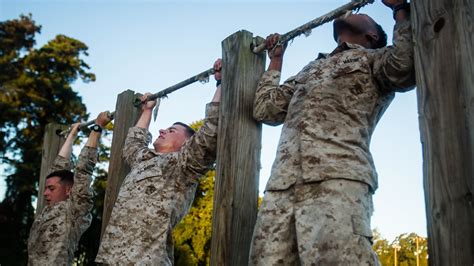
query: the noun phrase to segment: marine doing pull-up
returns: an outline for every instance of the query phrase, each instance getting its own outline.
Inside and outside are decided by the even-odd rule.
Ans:
[[[386,47],[386,35],[378,24],[367,15],[357,14],[334,20],[334,36],[337,46],[330,54],[321,54],[298,73],[279,85],[285,46],[277,46],[279,34],[267,36],[266,45],[271,62],[268,69],[263,75],[257,89],[254,108],[254,119],[270,125],[283,125],[276,157],[257,220],[251,246],[250,265],[379,265],[378,259],[371,246],[370,218],[372,213],[372,195],[377,188],[377,176],[369,147],[371,136],[378,121],[394,97],[395,93],[412,89],[415,83],[413,52],[408,6],[405,0],[382,0],[384,4],[392,9],[396,22],[394,33],[393,46]]]
[[[158,138],[153,142],[153,149],[147,148],[152,139],[148,129],[150,123],[153,109],[157,103],[155,100],[146,101],[150,94],[145,94],[142,98],[142,113],[135,127],[130,128],[125,143],[123,151],[123,157],[132,169],[121,185],[119,194],[112,211],[111,217],[103,235],[96,262],[114,265],[121,264],[172,265],[174,260],[173,255],[172,230],[185,215],[192,204],[199,178],[206,173],[215,161],[217,137],[218,113],[220,98],[221,60],[219,59],[214,63],[215,77],[218,85],[213,99],[206,107],[206,115],[202,127],[196,132],[188,126],[180,122],[175,123],[168,128],[160,130]]]

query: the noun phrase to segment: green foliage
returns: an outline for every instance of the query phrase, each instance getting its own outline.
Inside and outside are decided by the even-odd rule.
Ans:
[[[81,59],[81,55],[87,55],[87,46],[81,42],[63,35],[59,35],[39,49],[35,49],[35,34],[40,33],[40,28],[29,14],[16,19],[0,22],[0,114],[0,160],[7,169],[6,180],[7,189],[4,201],[0,205],[0,227],[2,231],[0,235],[0,252],[1,264],[26,264],[26,242],[31,224],[33,220],[34,209],[32,205],[32,200],[37,194],[37,186],[39,178],[44,130],[47,123],[53,122],[66,124],[87,119],[86,109],[80,97],[71,89],[71,84],[80,78],[85,82],[94,81],[95,75],[88,72],[89,66]]]
[[[382,265],[390,266],[395,264],[395,260],[397,261],[397,265],[406,266],[417,265],[417,251],[419,254],[419,265],[424,266],[428,265],[428,260],[427,239],[417,235],[416,233],[404,234],[399,235],[391,244],[386,239],[382,239],[377,231],[374,231],[374,242],[373,249],[377,254]],[[417,247],[417,238],[418,240],[418,250]]]

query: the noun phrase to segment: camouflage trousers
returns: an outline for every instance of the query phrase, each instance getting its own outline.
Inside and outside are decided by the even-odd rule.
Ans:
[[[380,265],[377,257],[371,246],[371,238],[370,217],[373,210],[372,195],[367,184],[359,182],[341,179],[334,179],[316,183],[304,184],[297,184],[284,191],[267,191],[259,211],[251,245],[249,265]]]

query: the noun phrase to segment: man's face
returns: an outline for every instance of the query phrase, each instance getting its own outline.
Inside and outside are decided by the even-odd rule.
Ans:
[[[339,18],[334,20],[334,36],[339,45],[344,42],[353,43],[361,45],[367,48],[371,48],[371,39],[378,39],[377,31],[375,26],[375,22],[368,16],[364,14],[354,14],[344,18]]]
[[[47,179],[46,178],[46,183],[45,187],[44,196],[48,206],[50,206],[62,201],[66,200],[69,196],[71,186],[61,183],[60,178],[61,177],[54,176]]]
[[[172,152],[179,151],[187,139],[186,134],[186,130],[183,126],[179,125],[173,125],[166,129],[161,129],[159,132],[159,137],[154,141],[153,145],[156,151],[164,153],[168,152]]]

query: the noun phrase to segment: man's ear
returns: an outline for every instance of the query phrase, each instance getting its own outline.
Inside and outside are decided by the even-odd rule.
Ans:
[[[379,38],[378,34],[377,34],[373,32],[368,32],[365,34],[368,39],[370,40],[372,47],[373,48],[374,48],[376,43],[378,42]]]
[[[71,185],[66,185],[65,187],[65,191],[68,198],[70,195],[70,194],[72,187]]]

